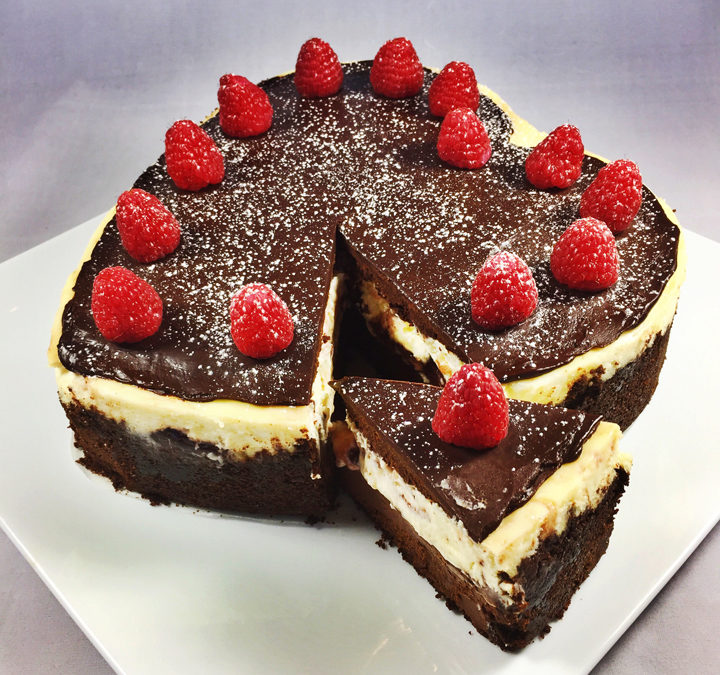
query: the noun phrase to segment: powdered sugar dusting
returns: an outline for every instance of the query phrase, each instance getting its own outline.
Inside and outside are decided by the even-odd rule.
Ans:
[[[191,400],[229,398],[264,404],[303,404],[309,400],[333,264],[336,228],[339,224],[352,246],[379,268],[438,330],[437,339],[469,360],[482,361],[499,374],[526,373],[552,367],[568,355],[557,350],[558,343],[580,351],[609,341],[642,319],[674,267],[674,257],[664,252],[677,242],[677,230],[669,225],[647,189],[639,219],[618,241],[622,279],[610,290],[590,297],[557,286],[547,265],[552,244],[574,218],[580,193],[597,169],[597,162],[588,159],[578,186],[563,192],[543,192],[527,187],[522,168],[527,151],[509,146],[510,121],[490,100],[482,98],[479,113],[491,139],[493,154],[486,167],[472,172],[454,169],[439,161],[435,147],[440,121],[427,112],[428,72],[420,96],[394,101],[374,95],[368,80],[368,63],[346,65],[343,90],[323,100],[298,98],[291,77],[274,78],[262,84],[275,111],[270,131],[252,138],[231,139],[222,132],[215,117],[203,126],[225,157],[225,179],[199,192],[180,191],[169,178],[162,157],[142,175],[135,185],[159,197],[179,221],[183,236],[176,252],[149,266],[134,262],[121,248],[114,222],[109,225],[77,280],[75,298],[66,308],[59,354],[64,365],[77,373],[106,376]],[[90,291],[94,275],[109,265],[124,265],[152,284],[163,299],[166,311],[159,333],[134,347],[118,346],[101,339],[90,315]],[[531,267],[541,297],[537,311],[521,325],[495,335],[482,330],[470,319],[470,287],[481,262],[496,250],[513,250]],[[230,298],[242,286],[254,282],[267,283],[286,302],[296,325],[292,344],[273,358],[261,362],[242,356],[231,341],[229,315]]]

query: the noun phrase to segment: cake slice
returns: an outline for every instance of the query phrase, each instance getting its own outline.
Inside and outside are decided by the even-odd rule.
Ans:
[[[137,492],[154,502],[172,502],[207,508],[250,513],[321,516],[333,500],[332,459],[326,450],[326,436],[334,398],[331,380],[337,304],[342,278],[334,270],[337,202],[324,193],[324,184],[313,170],[288,177],[278,170],[279,152],[263,137],[235,140],[223,133],[215,116],[203,127],[222,150],[227,171],[221,184],[195,192],[179,189],[168,176],[164,156],[142,174],[133,186],[158,197],[179,222],[182,233],[179,248],[160,260],[148,264],[132,259],[121,243],[114,209],[110,212],[87,247],[82,263],[67,282],[51,338],[50,363],[55,369],[60,397],[86,468],[110,478],[116,488]],[[137,343],[121,344],[105,338],[93,322],[93,283],[102,270],[115,266],[125,267],[152,285],[164,302],[163,320],[157,333]],[[295,326],[292,342],[271,358],[254,358],[241,352],[232,338],[230,300],[244,285],[259,282],[270,286],[287,305]],[[268,88],[277,107],[275,142],[293,145],[295,130],[287,123],[293,112],[281,110],[277,97],[294,99],[292,83],[284,80]],[[307,138],[320,142],[306,127]]]
[[[442,391],[433,385],[351,377],[333,383],[346,405],[347,423],[356,443],[343,442],[343,430],[334,428],[333,436],[344,485],[383,532],[396,544],[406,560],[423,576],[484,635],[505,650],[518,650],[549,630],[549,623],[563,616],[572,596],[606,550],[612,529],[615,510],[628,480],[631,458],[618,450],[619,427],[588,413],[510,400],[508,435],[495,447],[480,451],[445,443],[430,426]]]
[[[685,271],[685,253],[681,229],[672,210],[643,185],[641,206],[631,226],[615,238],[621,267],[618,282],[599,293],[585,293],[562,286],[552,275],[548,259],[556,241],[577,217],[581,196],[606,161],[586,153],[578,180],[566,189],[539,190],[528,182],[523,168],[531,148],[545,136],[517,114],[495,93],[482,86],[478,113],[492,142],[492,156],[480,170],[459,170],[440,160],[435,144],[437,120],[420,114],[404,121],[407,142],[400,148],[388,150],[386,166],[379,175],[391,175],[393,179],[359,184],[354,197],[361,206],[341,224],[342,239],[354,262],[358,301],[371,332],[418,371],[423,381],[441,385],[465,363],[480,362],[493,369],[511,398],[588,410],[627,428],[647,405],[657,385]],[[504,330],[484,330],[471,319],[470,288],[484,260],[500,250],[519,255],[532,270],[539,295],[538,308],[527,320]]]

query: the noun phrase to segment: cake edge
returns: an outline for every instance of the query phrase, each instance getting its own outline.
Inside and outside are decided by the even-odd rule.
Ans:
[[[59,397],[63,405],[75,402],[89,409],[94,409],[115,421],[125,423],[133,433],[148,434],[173,426],[196,442],[212,444],[232,453],[237,459],[248,458],[261,451],[273,453],[283,449],[290,452],[302,440],[316,441],[319,446],[325,443],[329,418],[333,412],[334,392],[331,386],[334,340],[338,324],[338,300],[343,291],[344,276],[337,274],[332,278],[322,327],[310,402],[302,406],[266,406],[225,399],[209,401],[188,401],[174,396],[156,393],[138,386],[101,377],[80,375],[65,368],[57,357],[57,341],[52,343],[50,360],[55,372]]]

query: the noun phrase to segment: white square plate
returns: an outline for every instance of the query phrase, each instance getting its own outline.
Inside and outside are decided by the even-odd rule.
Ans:
[[[98,217],[0,266],[3,379],[0,404],[3,416],[0,480],[0,514],[4,529],[90,639],[119,673],[371,672],[435,672],[572,673],[588,671],[614,643],[720,518],[720,495],[715,484],[720,472],[720,417],[715,408],[720,398],[720,361],[716,356],[720,322],[709,293],[720,245],[688,232],[690,266],[659,387],[650,405],[624,437],[623,445],[636,458],[630,484],[621,504],[609,550],[573,600],[566,615],[545,638],[516,655],[504,653],[483,638],[462,617],[448,611],[431,588],[394,550],[382,550],[374,544],[380,535],[348,502],[324,524],[311,527],[301,521],[228,517],[180,507],[154,507],[139,498],[115,493],[107,481],[89,478],[72,460],[72,442],[45,357],[51,323],[64,281],[99,221]]]

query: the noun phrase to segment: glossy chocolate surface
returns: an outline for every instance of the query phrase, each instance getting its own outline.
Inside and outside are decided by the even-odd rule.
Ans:
[[[291,76],[267,81],[263,84],[274,108],[273,127],[264,135],[246,139],[231,139],[222,132],[216,116],[203,125],[225,156],[225,176],[221,184],[194,193],[177,189],[167,174],[163,158],[144,172],[134,185],[157,195],[181,223],[182,237],[179,248],[166,258],[148,265],[135,262],[122,248],[113,218],[78,277],[73,300],[66,307],[58,353],[65,368],[82,374],[102,376],[190,400],[234,399],[262,405],[300,405],[309,403],[333,266],[337,223],[348,203],[332,149],[346,105],[343,97],[311,101],[298,98]],[[95,328],[89,307],[93,280],[100,270],[113,264],[126,266],[154,286],[164,301],[164,320],[159,333],[136,345],[114,344],[104,339]],[[290,346],[269,360],[255,360],[240,353],[231,339],[229,315],[230,298],[244,283],[267,282],[286,302],[295,321],[295,337]]]
[[[368,81],[369,62],[346,65],[342,92],[327,99],[299,99],[290,75],[262,82],[274,108],[273,127],[264,135],[247,139],[226,138],[214,117],[204,125],[224,155],[226,172],[223,182],[196,193],[178,190],[167,175],[162,157],[139,178],[136,185],[158,196],[180,221],[183,236],[179,248],[167,258],[148,265],[134,262],[123,249],[112,220],[77,279],[74,296],[65,309],[59,355],[65,367],[80,374],[102,376],[190,400],[234,399],[265,405],[299,405],[309,402],[334,255],[336,229],[340,227],[354,254],[371,266],[382,290],[394,295],[404,316],[467,360],[484,362],[505,380],[550,369],[593,347],[605,345],[644,318],[674,270],[678,233],[647,189],[641,213],[629,231],[617,239],[621,262],[620,280],[613,288],[592,296],[561,288],[550,275],[548,261],[552,245],[576,215],[580,194],[602,163],[587,157],[578,185],[564,191],[538,191],[525,183],[523,163],[528,150],[509,146],[510,121],[488,98],[481,98],[480,112],[493,142],[493,156],[486,166],[473,172],[455,169],[441,162],[434,149],[440,122],[428,113],[426,92],[433,75],[428,72],[422,95],[395,101],[374,95]],[[165,302],[164,321],[158,334],[134,346],[106,342],[96,329],[89,309],[92,281],[101,268],[124,265],[154,286]],[[469,293],[473,278],[486,256],[499,248],[514,251],[531,266],[541,295],[537,312],[523,324],[498,334],[482,331],[470,318]],[[268,282],[287,303],[297,325],[292,345],[266,362],[243,357],[230,336],[228,308],[231,296],[246,282]]]
[[[567,227],[578,217],[579,197],[604,163],[586,155],[580,179],[567,190],[538,190],[525,179],[524,162],[529,150],[509,144],[510,121],[490,99],[482,98],[479,112],[492,139],[493,155],[483,168],[471,171],[452,168],[438,159],[434,144],[437,134],[437,122],[422,115],[410,116],[403,122],[402,141],[394,151],[395,165],[388,165],[372,186],[363,184],[355,195],[362,207],[341,229],[362,267],[369,271],[381,294],[396,307],[400,315],[431,337],[436,338],[466,362],[483,362],[503,381],[532,376],[571,361],[573,357],[614,341],[621,334],[642,322],[675,270],[679,232],[648,188],[643,188],[643,205],[630,229],[616,237],[620,265],[619,280],[613,287],[595,294],[571,290],[557,283],[549,268],[551,249]],[[475,277],[486,258],[500,250],[508,250],[522,257],[532,270],[539,292],[539,304],[533,315],[521,324],[500,332],[485,331],[470,319],[470,290]]]
[[[350,377],[334,383],[345,403],[351,418],[368,438],[372,448],[409,483],[417,488],[430,500],[437,503],[451,516],[460,520],[474,539],[480,541],[493,531],[504,517],[527,502],[545,480],[563,464],[577,459],[584,443],[594,431],[601,417],[577,411],[511,400],[509,434],[494,448],[478,451],[445,443],[433,432],[431,424],[442,389],[431,385]]]

